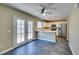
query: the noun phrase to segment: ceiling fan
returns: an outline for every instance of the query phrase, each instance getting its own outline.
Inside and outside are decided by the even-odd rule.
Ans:
[[[42,6],[41,13],[44,17],[46,14],[52,14],[51,10],[50,12],[49,9],[54,10],[56,10],[56,8],[50,6],[54,5],[51,3],[46,3],[48,4],[43,5],[45,4],[40,4],[41,8]]]

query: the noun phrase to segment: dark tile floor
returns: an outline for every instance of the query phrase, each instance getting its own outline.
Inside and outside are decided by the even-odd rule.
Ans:
[[[19,47],[15,49],[4,54],[2,55],[72,55],[72,53],[70,49],[67,41],[63,41],[61,40],[57,41],[57,43],[50,42],[42,40],[35,40],[31,42],[30,42]]]

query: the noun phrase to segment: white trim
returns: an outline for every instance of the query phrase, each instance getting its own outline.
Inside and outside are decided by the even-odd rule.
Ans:
[[[70,43],[69,42],[69,46],[72,53],[74,56],[74,53],[71,47]]]
[[[27,41],[26,41],[23,43],[14,47],[8,49],[2,52],[0,52],[0,56],[1,55],[5,53],[14,49],[20,46],[33,40],[37,40],[36,39],[32,39]]]
[[[15,48],[10,48],[0,53],[0,55],[1,55],[9,51],[14,49]]]

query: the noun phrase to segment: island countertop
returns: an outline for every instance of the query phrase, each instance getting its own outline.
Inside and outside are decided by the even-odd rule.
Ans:
[[[42,28],[39,28],[35,29],[36,31],[45,32],[56,32],[56,30],[46,29]]]
[[[56,31],[54,30],[41,28],[40,29],[36,29],[37,33],[37,38],[43,40],[54,42],[56,42]]]

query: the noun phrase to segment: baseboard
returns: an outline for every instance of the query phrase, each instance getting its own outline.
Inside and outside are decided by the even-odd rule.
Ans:
[[[14,49],[15,48],[10,48],[0,53],[0,55],[4,54],[5,53]]]
[[[69,42],[69,46],[72,53],[73,56],[74,54],[74,53],[70,45],[70,44]]]
[[[2,52],[0,52],[0,56],[1,55],[10,51],[23,45],[34,40],[35,40],[37,39],[32,39],[30,40],[25,42],[15,47],[10,48]]]

